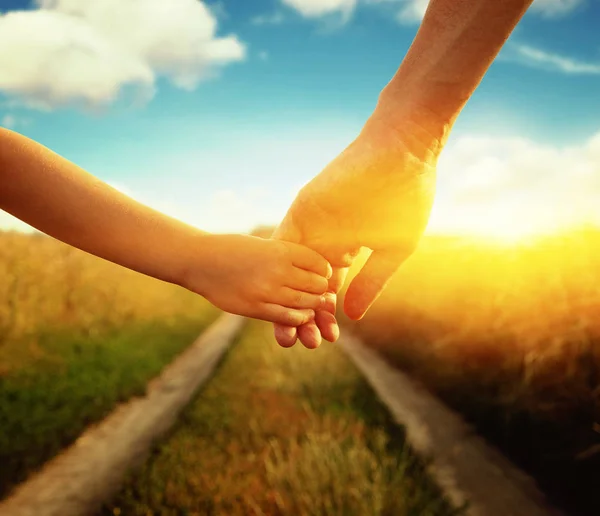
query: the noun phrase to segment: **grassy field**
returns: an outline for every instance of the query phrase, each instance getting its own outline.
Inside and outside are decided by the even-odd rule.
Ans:
[[[600,233],[590,229],[512,245],[449,237],[427,237],[365,319],[354,326],[367,343],[383,351],[391,361],[424,381],[435,393],[466,415],[484,435],[535,476],[553,501],[573,515],[600,515],[600,364]],[[132,477],[106,514],[389,514],[440,515],[452,513],[423,473],[422,466],[404,446],[402,437],[359,374],[332,345],[315,351],[277,349],[262,325],[256,324],[227,358],[214,379],[188,410],[169,440],[155,450],[144,468]],[[79,435],[84,426],[104,416],[119,401],[144,390],[145,383],[200,333],[219,313],[199,297],[99,260],[39,235],[0,232],[0,495]]]
[[[178,287],[154,280],[94,257],[42,235],[0,232],[0,347],[16,339],[43,331],[66,328],[71,332],[78,332],[87,335],[97,335],[113,328],[119,328],[127,324],[153,320],[172,321],[183,316],[193,317],[208,305],[203,299]],[[0,363],[0,374],[16,366],[3,360]]]
[[[144,391],[146,383],[191,342],[218,315],[218,311],[202,299],[179,288],[141,276],[85,254],[42,236],[0,232],[0,465],[0,495],[6,494],[10,488],[76,438],[87,425],[102,418],[119,402]]]
[[[368,344],[383,351],[392,361],[421,379],[442,398],[465,414],[485,436],[498,445],[514,460],[534,475],[551,498],[574,515],[600,515],[600,366],[600,233],[592,228],[513,244],[505,244],[457,238],[428,237],[396,276],[381,300],[363,320],[354,326]]]
[[[155,449],[141,470],[133,472],[120,494],[102,510],[105,515],[232,515],[357,516],[392,515],[439,516],[455,514],[424,474],[422,465],[404,444],[402,430],[393,424],[388,414],[357,370],[335,345],[325,345],[315,352],[298,346],[288,351],[277,347],[266,324],[253,322],[230,351],[212,379],[186,411],[169,437]]]

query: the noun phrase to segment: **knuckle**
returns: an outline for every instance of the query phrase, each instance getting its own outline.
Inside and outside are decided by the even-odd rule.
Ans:
[[[297,318],[294,311],[286,310],[282,312],[281,317],[281,323],[285,325],[294,326],[296,325],[297,319]]]
[[[286,242],[282,241],[274,241],[276,242],[276,246],[274,248],[274,255],[277,259],[281,261],[283,259],[289,259],[290,253],[289,245]]]
[[[304,303],[305,303],[306,296],[303,293],[299,292],[294,294],[294,301],[295,305],[300,306]]]
[[[327,293],[322,296],[322,305],[324,309],[325,310],[331,313],[335,313],[337,299],[335,294],[331,293]]]
[[[321,256],[315,251],[307,247],[306,248],[302,248],[300,252],[302,253],[303,257],[305,260],[313,265],[317,265],[321,263]]]
[[[328,288],[328,282],[325,278],[319,277],[315,282],[315,288],[318,292],[316,293],[321,294],[322,294],[326,292]]]
[[[285,282],[290,276],[294,272],[290,268],[289,264],[283,264],[280,260],[277,265],[276,272],[275,276],[276,276],[278,282],[281,283]]]
[[[319,254],[315,252],[315,263],[317,267],[321,270],[326,273],[328,271],[329,267],[329,263],[324,257]]]
[[[255,286],[254,293],[257,299],[265,300],[271,297],[271,294],[274,290],[272,286],[269,282],[263,281],[265,282],[260,282]]]

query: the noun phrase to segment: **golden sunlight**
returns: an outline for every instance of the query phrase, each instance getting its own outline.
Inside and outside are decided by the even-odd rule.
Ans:
[[[586,225],[600,225],[600,211],[598,207],[598,197],[600,190],[598,162],[600,139],[598,135],[582,145],[559,147],[545,145],[522,138],[495,138],[479,136],[457,138],[442,156],[438,168],[438,184],[436,198],[428,230],[435,233],[470,235],[509,242],[528,240],[532,237],[567,231],[571,228]]]
[[[537,195],[533,192],[516,191],[511,193],[502,192],[492,198],[482,199],[449,199],[440,194],[432,211],[427,233],[475,237],[507,243],[514,243],[560,232],[592,222],[591,217],[576,204],[570,204],[566,210],[564,204],[560,207],[549,197],[547,191],[542,195]]]

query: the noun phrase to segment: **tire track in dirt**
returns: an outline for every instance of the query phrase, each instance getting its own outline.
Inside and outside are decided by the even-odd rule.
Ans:
[[[460,417],[422,387],[399,370],[391,366],[378,354],[366,346],[346,329],[339,343],[368,381],[381,400],[389,409],[397,423],[406,428],[407,441],[418,454],[431,459],[429,472],[439,486],[456,506],[468,503],[467,515],[472,516],[563,516],[560,512],[550,506],[532,479],[513,465],[498,451],[489,445],[468,425]]]
[[[209,377],[222,356],[244,325],[245,318],[224,314],[187,349],[165,368],[161,374],[149,383],[146,395],[121,405],[100,423],[87,429],[73,445],[46,464],[40,471],[18,487],[0,506],[0,516],[86,516],[92,513],[118,489],[128,469],[142,460],[153,443],[171,427],[181,410],[200,387]]]

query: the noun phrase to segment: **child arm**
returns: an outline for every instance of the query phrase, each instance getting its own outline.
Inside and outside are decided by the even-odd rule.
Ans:
[[[211,235],[150,208],[132,199],[40,144],[20,134],[0,128],[0,208],[50,236],[94,255],[155,278],[180,285],[202,295],[224,310],[266,320],[308,320],[314,315],[312,310],[322,305],[329,265],[320,255],[300,246],[272,246],[273,242],[243,235]]]

